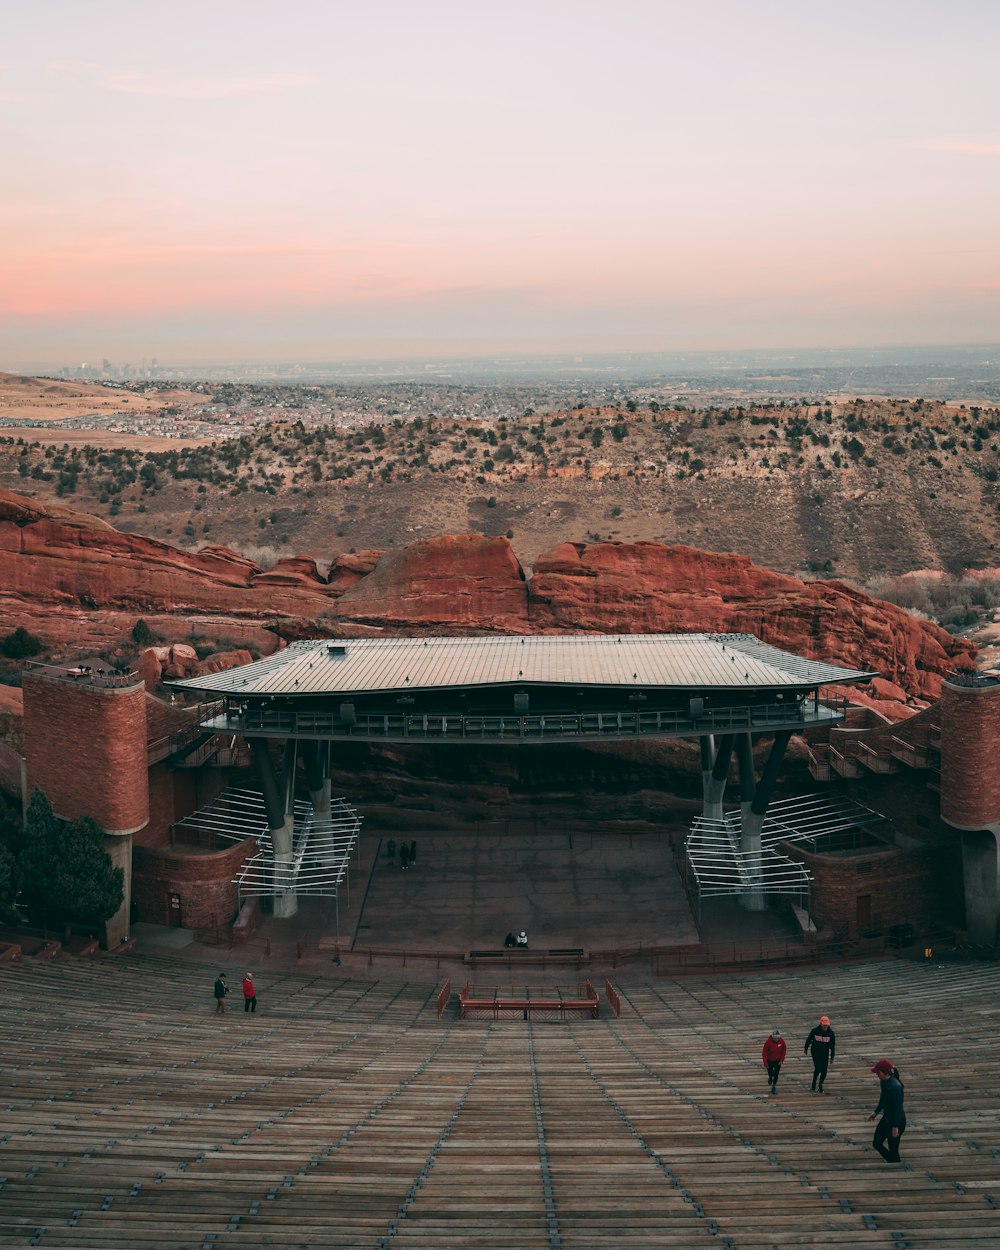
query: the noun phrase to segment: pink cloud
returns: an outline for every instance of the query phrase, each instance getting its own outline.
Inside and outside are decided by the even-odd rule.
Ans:
[[[225,99],[261,95],[270,95],[306,89],[315,85],[316,80],[310,76],[294,73],[272,73],[232,78],[223,75],[195,76],[152,74],[139,70],[113,70],[98,63],[84,60],[63,60],[48,63],[48,71],[62,75],[72,73],[91,78],[99,87],[112,92],[158,98],[189,99]]]
[[[268,95],[303,89],[312,85],[314,81],[306,76],[294,74],[271,74],[237,79],[205,78],[175,79],[148,75],[138,71],[126,71],[112,73],[102,84],[110,91],[153,97],[191,99],[223,99],[256,95]]]
[[[984,156],[1000,156],[1000,142],[989,142],[951,139],[932,140],[912,145],[921,150],[947,152],[963,155]]]

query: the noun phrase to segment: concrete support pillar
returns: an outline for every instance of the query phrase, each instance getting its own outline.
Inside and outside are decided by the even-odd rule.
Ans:
[[[765,910],[767,905],[763,883],[761,831],[768,804],[781,768],[791,731],[776,734],[759,782],[755,783],[752,798],[743,808],[743,822],[741,830],[741,850],[745,857],[745,862],[754,883],[741,894],[741,904],[746,910],[758,912]],[[748,771],[752,774],[752,755]],[[741,791],[744,784],[741,770]]]
[[[123,869],[123,901],[115,915],[105,922],[105,945],[108,950],[119,945],[129,937],[131,931],[130,927],[132,884],[132,835],[123,835],[109,836],[105,835],[104,848],[110,859],[113,867]]]
[[[760,832],[762,821],[755,821],[751,808],[756,791],[756,777],[754,768],[752,734],[748,731],[737,735],[736,752],[738,765],[741,813],[740,851],[755,856],[756,865],[755,874],[760,877]],[[741,905],[748,910],[759,911],[767,907],[763,891],[755,888],[741,895]]]
[[[303,742],[300,748],[310,797],[315,819],[319,822],[329,822],[331,818],[331,807],[332,791],[330,773],[330,742]],[[332,835],[328,832],[319,832],[314,830],[310,836],[309,855],[330,868],[334,865],[336,858]]]
[[[996,948],[998,940],[998,921],[1000,917],[1000,841],[996,827],[978,831],[963,831],[961,835],[963,875],[966,910],[966,925],[969,941],[974,945]]]
[[[763,882],[761,833],[763,821],[763,814],[754,813],[751,803],[743,808],[740,848],[744,856],[744,863],[753,884],[739,894],[742,908],[752,912],[761,912],[766,910],[767,905]]]
[[[712,768],[715,754],[715,739],[713,734],[706,734],[699,737],[699,745],[701,764],[702,790],[703,798],[703,811],[707,805],[709,798]]]
[[[330,742],[307,742],[302,744],[301,752],[312,806],[317,819],[329,820],[332,794],[330,775]]]
[[[251,751],[256,774],[261,786],[272,844],[275,887],[272,913],[279,918],[287,918],[297,913],[297,898],[294,890],[286,888],[284,884],[289,878],[293,859],[294,813],[293,809],[295,752],[294,741],[286,743],[280,790],[270,763],[266,740],[251,739]]]
[[[749,731],[738,734],[736,742],[736,750],[738,766],[741,809],[744,824],[756,791],[756,780],[753,759],[752,737]]]
[[[707,819],[723,820],[723,800],[735,738],[733,733],[721,736],[708,783],[703,798],[703,816]]]

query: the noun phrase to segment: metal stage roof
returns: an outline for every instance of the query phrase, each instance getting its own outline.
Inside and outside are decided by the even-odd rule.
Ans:
[[[332,696],[507,686],[626,687],[668,691],[813,690],[820,686],[869,681],[876,673],[806,659],[772,646],[749,634],[693,634],[654,634],[371,638],[300,641],[265,659],[225,671],[182,680],[171,684],[230,698]]]

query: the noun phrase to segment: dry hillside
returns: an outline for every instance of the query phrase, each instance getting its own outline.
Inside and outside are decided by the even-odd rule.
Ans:
[[[0,485],[112,518],[117,527],[189,546],[224,544],[263,559],[303,552],[324,563],[343,551],[399,546],[418,538],[466,532],[508,534],[524,564],[560,541],[600,538],[659,541],[746,554],[773,570],[864,579],[916,569],[960,570],[1000,566],[1000,411],[917,400],[858,400],[848,403],[669,410],[653,404],[628,410],[583,407],[510,419],[430,418],[373,420],[357,429],[284,423],[207,446],[146,453],[133,448],[47,446],[16,437],[0,441]]]

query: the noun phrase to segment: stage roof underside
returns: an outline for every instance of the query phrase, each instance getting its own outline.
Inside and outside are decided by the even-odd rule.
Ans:
[[[354,638],[295,642],[270,657],[229,670],[175,682],[174,686],[237,699],[343,696],[397,692],[457,690],[496,686],[597,688],[626,687],[679,692],[810,691],[822,686],[868,682],[876,673],[810,660],[772,646],[749,634],[691,634],[657,634]]]

